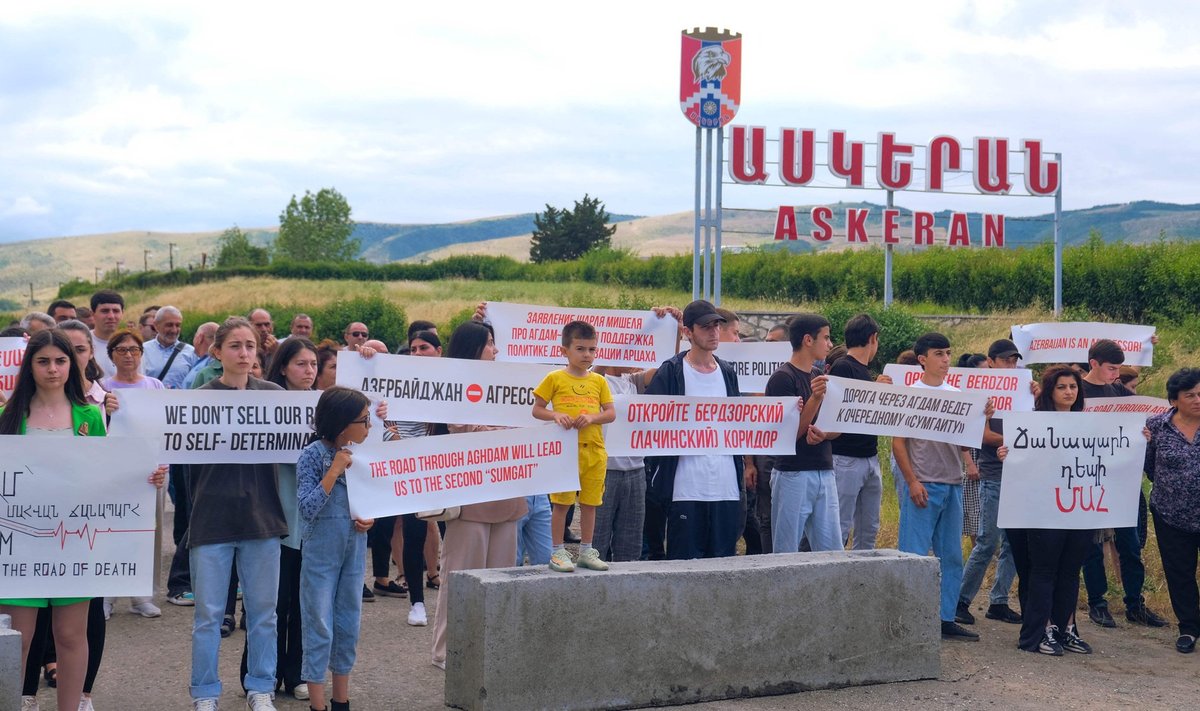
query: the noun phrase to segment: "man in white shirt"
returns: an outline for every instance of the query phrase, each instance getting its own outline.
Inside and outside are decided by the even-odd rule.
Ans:
[[[121,327],[125,303],[122,296],[114,290],[102,289],[92,295],[90,302],[95,325],[92,332],[94,359],[106,376],[115,376],[116,369],[107,352],[108,339]]]

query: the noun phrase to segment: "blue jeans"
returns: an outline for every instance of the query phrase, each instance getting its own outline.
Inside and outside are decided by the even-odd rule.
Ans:
[[[841,530],[839,500],[834,470],[786,471],[775,469],[771,471],[772,511],[772,553],[799,552],[801,536],[807,537],[812,551],[842,550],[844,546]]]
[[[522,566],[527,554],[531,565],[548,565],[552,551],[551,507],[548,497],[544,495],[526,496],[528,513],[517,521],[517,548],[515,565]]]
[[[1145,569],[1141,555],[1142,544],[1136,527],[1114,529],[1114,544],[1117,551],[1122,583],[1124,587],[1124,602],[1127,608],[1138,607],[1142,604],[1142,592],[1145,576]],[[1092,546],[1086,557],[1082,568],[1084,581],[1087,591],[1089,607],[1107,605],[1108,580],[1106,576],[1102,545],[1097,543]]]
[[[897,487],[901,494],[899,501],[900,509],[898,547],[900,551],[928,556],[930,550],[939,559],[941,568],[940,603],[940,619],[945,622],[954,622],[957,602],[963,575],[962,542],[962,484],[922,483],[928,495],[926,508],[917,507],[910,498],[904,477],[897,477]]]
[[[366,556],[366,533],[355,532],[354,523],[349,514],[346,487],[339,484],[333,487],[329,500],[314,520],[302,545],[301,590],[302,640],[303,656],[301,676],[305,682],[324,683],[327,669],[336,675],[348,675],[354,666],[360,626],[363,582]]]
[[[218,669],[221,623],[224,618],[232,568],[235,559],[242,588],[247,627],[247,673],[243,681],[247,691],[270,693],[276,688],[277,642],[276,608],[279,583],[280,538],[269,538],[193,546],[188,550],[195,601],[192,641],[192,664],[190,694],[193,699],[216,698],[222,693]]]
[[[989,595],[990,605],[1007,605],[1009,594],[1016,572],[1007,537],[997,526],[997,518],[1001,484],[999,480],[981,480],[979,493],[980,501],[980,521],[976,543],[965,566],[959,600],[960,604],[969,604],[979,591],[987,568],[994,554],[998,553],[995,580]]]

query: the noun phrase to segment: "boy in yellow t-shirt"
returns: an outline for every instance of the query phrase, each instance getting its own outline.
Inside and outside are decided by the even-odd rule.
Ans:
[[[608,565],[592,545],[596,510],[602,503],[607,459],[601,426],[615,420],[613,398],[604,376],[589,372],[597,351],[597,335],[593,326],[583,321],[571,321],[563,327],[561,349],[569,364],[564,369],[551,372],[534,390],[533,416],[541,420],[554,421],[566,429],[579,429],[579,491],[551,494],[552,528],[554,548],[549,565],[552,570],[570,573],[577,566],[597,570],[608,570]],[[578,561],[573,561],[564,544],[564,532],[567,510],[575,502],[577,494],[580,508],[581,545]]]

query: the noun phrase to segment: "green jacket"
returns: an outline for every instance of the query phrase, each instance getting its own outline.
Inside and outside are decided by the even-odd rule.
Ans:
[[[98,406],[90,404],[72,404],[72,427],[75,435],[80,435],[81,431],[88,436],[105,436],[106,432],[104,416]],[[26,434],[26,418],[22,418],[17,434]],[[0,406],[0,414],[5,409]],[[82,428],[86,424],[86,429]]]

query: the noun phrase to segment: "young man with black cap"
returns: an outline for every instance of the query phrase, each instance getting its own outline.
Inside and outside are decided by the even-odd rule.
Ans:
[[[1127,621],[1152,627],[1164,627],[1169,623],[1147,607],[1142,596],[1145,574],[1141,553],[1143,543],[1137,527],[1114,529],[1114,543],[1117,550],[1124,593]],[[1090,347],[1088,355],[1090,369],[1083,378],[1083,394],[1086,399],[1101,397],[1124,397],[1136,394],[1119,382],[1120,368],[1125,359],[1122,349],[1112,340],[1100,339]],[[1088,595],[1089,617],[1093,622],[1104,627],[1117,627],[1116,623],[1108,609],[1106,597],[1108,586],[1104,565],[1102,544],[1096,544],[1083,563],[1083,576]],[[1139,490],[1139,517],[1145,516],[1146,506],[1144,495]]]
[[[647,498],[666,510],[666,557],[674,559],[733,556],[743,526],[740,514],[740,490],[743,484],[743,459],[741,455],[693,455],[645,458],[648,480]],[[720,397],[737,397],[740,391],[733,367],[715,357],[724,319],[709,301],[696,300],[683,309],[682,330],[691,347],[662,363],[646,390],[646,394]],[[647,511],[647,529],[651,557],[656,554],[654,532]]]
[[[1014,624],[1020,623],[1023,617],[1009,606],[1009,592],[1016,574],[1016,569],[1007,536],[997,525],[998,508],[1001,485],[1002,462],[998,459],[997,448],[1003,444],[1002,418],[990,418],[978,459],[980,478],[980,498],[979,527],[977,539],[964,568],[955,619],[959,624],[973,624],[975,620],[968,607],[980,589],[987,569],[993,557],[997,556],[995,579],[989,594],[988,618]],[[992,343],[987,351],[988,368],[1017,368],[1022,357],[1014,343],[1006,338]]]

